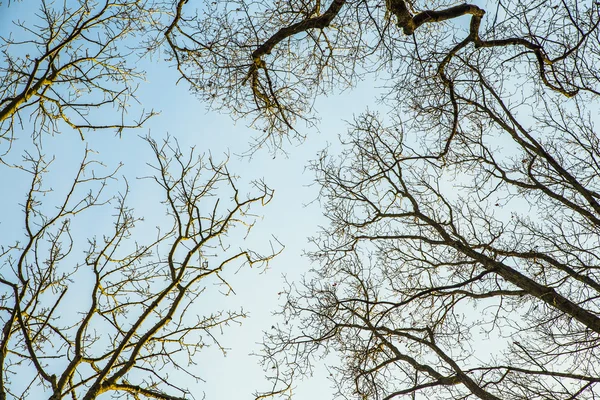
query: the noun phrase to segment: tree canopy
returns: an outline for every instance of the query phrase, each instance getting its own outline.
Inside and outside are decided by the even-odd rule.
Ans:
[[[179,0],[172,2],[78,2],[79,7],[41,8],[44,25],[39,32],[25,26],[35,38],[25,43],[38,49],[35,56],[4,50],[7,68],[0,70],[0,120],[3,137],[12,138],[15,124],[30,109],[36,133],[59,132],[58,122],[76,130],[141,126],[147,114],[126,123],[124,115],[140,74],[132,58],[166,55],[181,78],[211,109],[231,114],[259,130],[258,148],[285,149],[285,141],[310,134],[322,115],[316,104],[319,97],[350,90],[365,79],[385,89],[379,105],[354,118],[340,144],[323,151],[311,165],[321,190],[319,199],[329,223],[313,236],[309,257],[314,269],[300,282],[290,282],[279,315],[282,320],[266,332],[262,360],[269,384],[255,396],[293,398],[295,383],[310,376],[325,359],[338,398],[377,399],[597,399],[599,334],[600,146],[597,130],[600,87],[600,3],[563,0],[495,0],[467,3],[429,0],[221,0],[199,3]],[[94,306],[64,332],[51,322],[62,295],[56,290],[51,305],[36,314],[43,291],[63,285],[61,279],[44,276],[63,255],[58,244],[68,228],[49,229],[58,219],[34,213],[43,157],[32,157],[32,184],[23,209],[29,245],[9,247],[4,253],[12,277],[0,276],[11,294],[3,297],[2,373],[18,364],[15,357],[34,363],[38,372],[34,382],[43,382],[57,399],[67,395],[91,399],[105,390],[120,390],[122,395],[166,398],[167,378],[147,378],[140,387],[125,381],[131,368],[145,365],[144,347],[165,366],[176,365],[167,348],[154,343],[168,337],[155,335],[173,316],[168,305],[161,309],[157,302],[195,301],[191,283],[220,269],[190,262],[202,249],[204,238],[227,233],[227,223],[245,223],[245,205],[267,201],[271,192],[262,184],[257,195],[241,201],[233,179],[222,164],[195,164],[178,150],[150,142],[158,163],[156,180],[165,193],[174,228],[168,230],[169,257],[137,268],[149,247],[140,247],[120,261],[106,255],[127,234],[128,209],[118,200],[117,233],[91,245],[86,261],[96,275],[91,300],[107,297],[104,308]],[[152,293],[141,309],[158,313],[144,335],[136,332],[145,322],[143,313],[131,327],[120,322],[115,292],[107,294],[100,265],[102,260],[120,276],[110,287],[139,295]],[[80,346],[98,337],[83,335],[92,317],[105,316],[116,330],[111,351],[93,356],[85,355]],[[67,365],[59,377],[46,372],[38,357],[48,330],[65,342]],[[208,173],[208,182],[220,182],[233,191],[223,218],[216,211],[205,216],[195,204],[212,193],[210,184],[198,184]],[[50,250],[42,264],[26,261],[44,235],[49,235]],[[120,113],[116,124],[98,123],[91,118],[110,104]],[[92,195],[56,214],[66,216],[97,201]],[[177,327],[178,349],[194,349],[183,339],[197,327]],[[139,286],[128,270],[134,265],[144,285],[161,277],[168,286]],[[270,260],[249,250],[236,254],[250,263]],[[207,329],[224,321],[216,316],[197,329]],[[88,363],[85,373],[75,374],[78,366]],[[93,176],[100,183],[113,175]],[[34,215],[43,219],[30,228]],[[37,277],[37,287],[25,274]],[[124,304],[139,305],[128,297]]]

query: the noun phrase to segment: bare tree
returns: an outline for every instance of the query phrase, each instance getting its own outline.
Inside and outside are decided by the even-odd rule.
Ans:
[[[142,0],[80,0],[73,2],[51,2],[44,0],[39,5],[39,11],[30,19],[14,22],[14,28],[8,36],[0,38],[1,57],[0,68],[0,138],[12,140],[16,128],[23,129],[24,122],[34,121],[33,135],[61,132],[65,127],[75,129],[81,136],[88,129],[114,129],[117,133],[128,127],[139,127],[153,112],[143,113],[135,118],[127,115],[128,109],[135,98],[135,92],[139,81],[143,79],[143,72],[135,68],[136,35],[150,34],[162,10],[150,1]],[[114,117],[106,119],[107,110]]]
[[[471,122],[463,120],[446,157],[422,153],[424,146],[416,147],[411,135],[383,125],[373,114],[358,118],[351,132],[347,150],[339,159],[325,156],[314,165],[322,188],[322,199],[331,223],[315,241],[317,248],[311,259],[321,267],[298,288],[292,284],[283,315],[288,324],[267,334],[264,360],[274,385],[270,393],[287,392],[293,377],[309,375],[316,357],[331,351],[344,361],[330,367],[340,397],[379,399],[407,398],[440,399],[597,399],[600,333],[599,218],[600,142],[592,121],[571,104],[545,103],[538,107],[535,127],[526,129],[506,107],[497,109],[490,103],[473,105]],[[496,121],[492,126],[481,126],[484,115]]]
[[[255,182],[254,194],[247,196],[241,194],[225,163],[217,163],[210,157],[196,155],[193,150],[186,154],[169,142],[160,143],[147,139],[155,156],[152,179],[160,189],[167,218],[152,234],[138,224],[142,221],[127,204],[129,189],[127,182],[117,195],[107,194],[112,181],[117,179],[118,169],[110,171],[94,159],[93,152],[87,150],[78,169],[62,194],[50,193],[43,179],[53,164],[40,153],[28,154],[18,169],[30,177],[30,188],[23,201],[23,230],[13,227],[13,236],[1,247],[0,288],[0,399],[50,398],[94,399],[104,393],[116,398],[184,399],[193,397],[185,386],[189,379],[202,379],[194,369],[200,350],[209,345],[221,346],[213,333],[232,323],[239,323],[246,312],[222,310],[214,306],[215,296],[232,293],[226,278],[243,266],[264,267],[275,253],[260,254],[253,250],[236,247],[234,243],[248,234],[256,218],[250,211],[269,202],[272,192],[263,182]],[[110,228],[93,236],[95,226]],[[112,215],[112,226],[101,223]]]
[[[549,89],[568,97],[584,92],[598,94],[598,25],[600,20],[597,3],[572,1],[490,1],[485,9],[475,4],[457,4],[452,1],[361,0],[251,1],[208,2],[197,11],[185,0],[179,0],[174,12],[175,17],[164,33],[182,75],[202,97],[219,109],[227,110],[236,116],[252,116],[255,125],[266,134],[262,136],[280,146],[282,136],[295,131],[298,119],[312,123],[315,116],[314,101],[317,96],[352,87],[366,76],[377,76],[390,87],[389,99],[399,100],[402,108],[413,100],[417,107],[424,107],[435,99],[439,104],[452,102],[456,71],[467,72],[470,67],[466,59],[478,59],[480,64],[491,63],[485,68],[478,69],[489,77],[520,76],[541,91]],[[452,115],[458,116],[449,104],[445,109]],[[399,105],[394,101],[391,105],[394,110]]]

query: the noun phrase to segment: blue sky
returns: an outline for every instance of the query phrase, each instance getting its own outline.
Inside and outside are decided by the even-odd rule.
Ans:
[[[262,274],[248,269],[240,270],[232,280],[237,295],[222,303],[223,299],[215,296],[215,301],[236,308],[241,305],[251,314],[241,327],[233,326],[223,334],[223,343],[231,349],[226,359],[214,348],[201,356],[199,367],[206,371],[203,375],[207,383],[200,386],[206,391],[207,399],[238,398],[249,398],[253,391],[268,388],[261,369],[257,364],[257,358],[248,356],[250,352],[258,351],[263,332],[276,322],[271,315],[281,300],[278,294],[283,288],[283,274],[293,281],[310,269],[309,261],[302,256],[303,250],[309,249],[307,238],[317,232],[318,226],[326,223],[316,199],[318,188],[313,184],[313,173],[306,168],[310,160],[317,158],[319,152],[328,145],[336,146],[339,134],[346,132],[346,122],[372,105],[377,91],[374,82],[364,82],[354,91],[319,99],[316,109],[321,110],[319,130],[305,131],[307,138],[305,142],[288,144],[285,149],[289,154],[275,157],[265,148],[248,159],[234,156],[247,152],[249,141],[257,132],[247,128],[243,119],[235,123],[228,116],[207,111],[204,104],[189,94],[185,84],[174,85],[177,75],[165,62],[148,65],[148,83],[141,88],[142,104],[147,105],[157,100],[155,108],[162,113],[150,121],[144,129],[153,135],[159,136],[167,132],[178,139],[182,147],[195,146],[200,150],[210,151],[214,156],[230,153],[230,170],[240,176],[242,182],[262,178],[275,192],[273,200],[261,211],[263,218],[256,226],[252,236],[258,248],[265,248],[265,240],[273,236],[287,247],[272,263],[268,271]],[[299,399],[312,397],[327,398],[329,383],[323,376],[317,376],[298,386],[297,394]]]

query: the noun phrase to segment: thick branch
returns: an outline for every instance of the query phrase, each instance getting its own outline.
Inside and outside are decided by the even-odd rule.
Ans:
[[[301,32],[313,29],[322,29],[328,26],[338,13],[346,2],[346,0],[333,0],[333,1],[329,8],[322,15],[305,19],[299,22],[280,29],[272,36],[252,53],[252,57],[255,63],[263,56],[270,53],[277,44],[289,37]]]
[[[396,16],[398,26],[403,28],[403,32],[407,35],[412,35],[416,29],[425,23],[438,22],[466,15],[472,15],[473,20],[480,20],[486,12],[475,5],[467,4],[456,6],[441,10],[428,10],[421,12],[414,16],[410,12],[405,2],[401,0],[389,0],[388,7],[389,12]]]

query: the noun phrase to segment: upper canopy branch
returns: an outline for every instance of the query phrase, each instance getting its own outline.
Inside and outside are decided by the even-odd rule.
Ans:
[[[547,56],[542,46],[522,38],[511,38],[486,41],[481,39],[479,35],[479,30],[485,11],[476,5],[468,4],[464,4],[440,10],[426,10],[414,15],[410,12],[404,0],[388,0],[386,5],[390,13],[396,16],[397,20],[397,25],[402,28],[405,35],[412,35],[416,29],[425,23],[438,22],[467,15],[471,15],[470,30],[469,36],[451,51],[443,60],[438,70],[444,79],[443,70],[446,65],[458,50],[466,46],[468,43],[473,42],[476,47],[492,47],[515,46],[522,46],[530,50],[535,54],[538,64],[540,76],[544,84],[551,89],[559,92],[567,97],[571,97],[577,94],[578,90],[567,90],[560,83],[556,84],[549,81],[545,71],[546,65],[552,65],[553,61]],[[567,53],[574,51],[571,48]],[[556,60],[562,59],[562,57],[557,57]]]
[[[457,52],[472,42],[476,48],[483,47],[493,47],[520,46],[524,47],[535,55],[538,67],[539,76],[545,86],[566,96],[571,97],[577,94],[577,89],[571,90],[562,83],[548,76],[548,67],[553,65],[553,60],[550,59],[541,45],[526,39],[517,37],[494,40],[482,40],[479,35],[479,31],[482,19],[485,14],[485,10],[473,4],[464,4],[438,10],[427,10],[414,14],[405,0],[386,0],[386,7],[388,12],[396,17],[398,27],[402,28],[404,34],[411,35],[421,26],[426,23],[434,23],[469,15],[471,16],[469,35],[449,52],[441,62],[438,68],[438,73],[448,85],[449,79],[445,74],[445,67]],[[288,26],[282,27],[254,50],[251,55],[252,61],[245,78],[242,82],[244,86],[248,81],[254,95],[254,99],[259,109],[274,109],[276,115],[291,129],[291,123],[288,119],[286,110],[284,105],[280,104],[279,98],[268,74],[268,67],[263,57],[269,54],[279,43],[296,34],[314,29],[323,29],[329,26],[345,4],[347,0],[333,0],[327,10],[322,14],[305,18]],[[261,68],[265,73],[265,81],[260,80],[259,76]],[[551,70],[550,75],[556,75]]]
[[[269,54],[276,45],[287,38],[298,33],[306,31],[310,29],[322,29],[328,26],[335,17],[346,2],[346,0],[333,0],[329,8],[322,14],[318,16],[305,19],[301,21],[280,29],[252,53],[252,57],[255,63],[264,55]]]
[[[257,100],[259,99],[263,100],[267,109],[274,105],[277,109],[281,108],[273,92],[269,81],[269,92],[276,101],[271,102],[268,95],[263,94],[264,90],[259,83],[258,78],[258,72],[260,68],[266,69],[266,65],[262,57],[270,53],[276,45],[287,38],[296,34],[302,32],[312,29],[322,29],[330,25],[331,22],[337,15],[346,2],[346,0],[333,0],[329,8],[322,15],[306,18],[301,21],[280,29],[261,45],[252,53],[252,58],[253,62],[243,83],[244,85],[250,79],[252,90]],[[285,124],[291,127],[283,111],[280,115]]]

